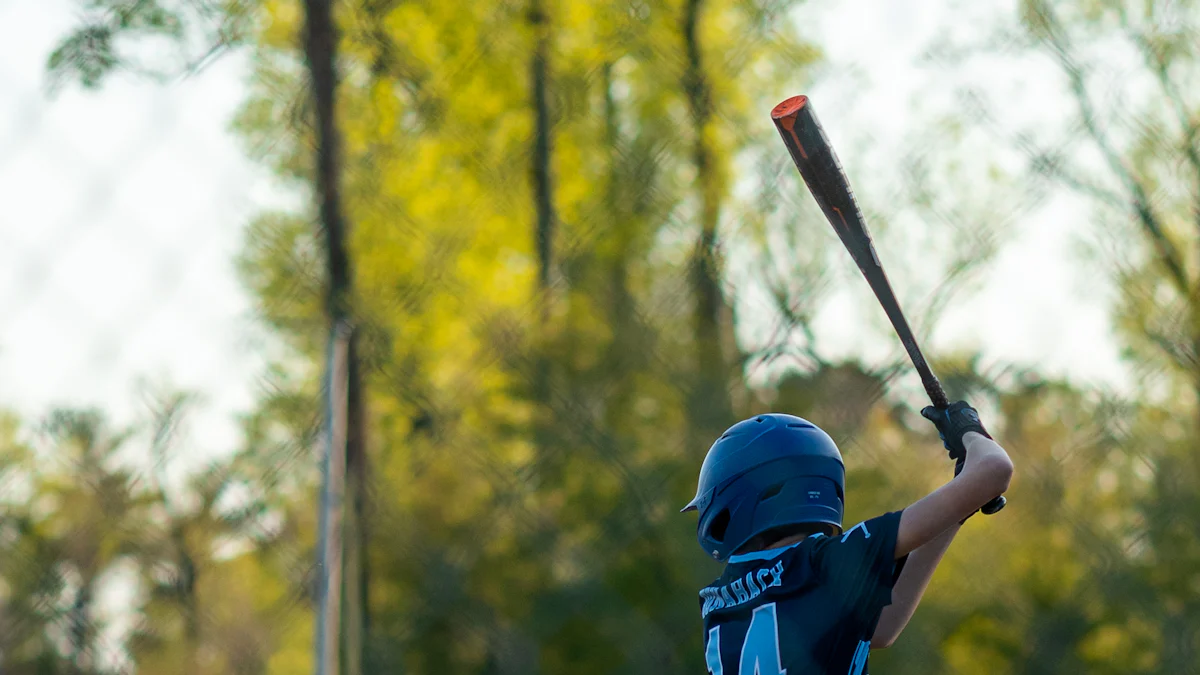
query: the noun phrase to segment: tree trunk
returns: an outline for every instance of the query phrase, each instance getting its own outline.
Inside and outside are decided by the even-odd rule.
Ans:
[[[538,272],[538,292],[544,292],[550,287],[550,275],[553,263],[552,254],[555,220],[552,198],[551,171],[551,123],[549,105],[547,99],[549,36],[549,22],[542,0],[531,0],[529,11],[529,20],[535,32],[535,43],[531,66],[531,99],[534,116],[534,149],[531,171],[534,194],[536,218],[535,237]]]
[[[179,577],[175,584],[183,616],[185,653],[189,662],[183,666],[184,675],[197,675],[199,671],[199,648],[202,642],[199,607],[199,599],[196,594],[196,586],[198,578],[198,569],[189,550],[183,526],[176,525],[173,529],[171,538],[176,550],[179,569]]]
[[[367,425],[366,392],[363,385],[361,363],[358,357],[358,330],[351,332],[348,348],[348,397],[347,416],[348,420],[347,453],[347,498],[350,507],[347,511],[346,600],[346,643],[347,675],[362,675],[365,643],[369,629],[368,561],[369,521],[367,517],[369,502],[366,442]]]
[[[551,165],[552,139],[552,121],[547,95],[549,74],[550,26],[543,0],[530,0],[527,16],[534,33],[534,46],[530,66],[531,106],[534,119],[534,144],[530,170],[535,212],[534,236],[537,270],[536,300],[539,304],[539,321],[535,343],[533,398],[538,410],[535,425],[536,465],[539,482],[548,478],[552,442],[549,438],[551,382],[551,361],[547,351],[550,339],[549,329],[552,294],[553,245],[556,222],[553,200]]]
[[[722,325],[726,309],[720,285],[721,273],[721,254],[716,244],[722,195],[716,155],[712,141],[712,102],[698,32],[703,0],[687,0],[682,25],[686,59],[683,86],[692,122],[693,138],[692,157],[695,168],[700,210],[700,231],[690,262],[690,278],[694,300],[693,321],[696,349],[696,378],[690,392],[688,410],[693,447],[707,448],[704,440],[711,441],[732,419],[732,404],[729,391],[730,373],[722,348]]]
[[[604,107],[604,142],[607,153],[608,171],[604,184],[604,216],[607,221],[605,236],[611,244],[603,246],[607,285],[606,316],[612,335],[605,360],[604,375],[609,387],[603,407],[605,427],[622,443],[635,442],[630,430],[637,426],[634,405],[638,391],[637,372],[648,365],[650,352],[655,348],[650,331],[638,316],[635,292],[631,289],[630,262],[645,254],[639,246],[637,235],[647,227],[648,212],[652,207],[643,193],[646,188],[636,162],[628,161],[627,150],[632,150],[633,140],[622,136],[618,103],[614,94],[615,81],[612,62],[605,62],[601,69]]]
[[[628,284],[628,263],[637,214],[621,207],[620,168],[618,162],[621,155],[616,102],[613,95],[612,62],[606,62],[602,68],[602,77],[604,96],[605,144],[608,154],[608,174],[605,184],[604,204],[606,217],[612,220],[607,230],[616,241],[607,261],[609,288],[608,319],[612,329],[612,340],[606,375],[616,386],[610,405],[606,406],[606,416],[610,422],[610,428],[618,428],[613,424],[625,419],[633,383],[628,378],[632,353],[629,347],[632,339],[634,303]]]
[[[90,575],[86,575],[82,580],[69,613],[69,624],[70,628],[69,641],[70,647],[69,666],[69,672],[73,674],[81,674],[92,670],[94,664],[91,654],[91,648],[93,631],[91,614],[92,602],[92,586],[94,582]]]

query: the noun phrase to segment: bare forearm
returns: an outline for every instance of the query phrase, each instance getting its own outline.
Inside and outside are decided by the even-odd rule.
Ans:
[[[906,508],[902,514],[896,537],[896,557],[909,556],[904,568],[893,589],[891,604],[884,609],[872,640],[872,647],[889,647],[910,620],[936,568],[961,526],[959,521],[968,517],[988,501],[1007,490],[1013,473],[1013,463],[1004,449],[979,431],[967,429],[955,443],[965,462],[954,479]],[[945,421],[932,406],[922,410],[922,415],[934,421],[940,432],[951,427],[950,412],[944,412]],[[947,409],[964,415],[973,410],[961,400]],[[981,429],[976,416],[974,425]]]
[[[959,524],[954,524],[936,537],[913,551],[909,556],[892,592],[892,603],[884,608],[872,640],[872,647],[889,647],[912,617],[930,581],[934,571],[961,527]]]
[[[966,460],[961,473],[946,484],[906,508],[903,512],[896,543],[896,556],[901,557],[932,541],[952,524],[967,518],[990,500],[1006,491],[1013,473],[1012,460],[998,444],[976,432],[969,431],[963,436],[966,447]]]

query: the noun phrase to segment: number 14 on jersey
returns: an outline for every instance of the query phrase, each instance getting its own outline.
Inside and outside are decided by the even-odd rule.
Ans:
[[[776,603],[769,603],[754,610],[752,617],[741,648],[738,671],[727,675],[787,675],[782,666],[779,645]],[[707,666],[711,675],[726,675],[723,671],[720,655],[720,626],[716,626],[709,631],[706,653]]]

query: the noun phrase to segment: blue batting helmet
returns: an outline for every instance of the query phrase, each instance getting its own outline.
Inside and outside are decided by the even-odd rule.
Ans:
[[[839,451],[831,437],[815,425],[799,417],[785,414],[762,414],[733,425],[712,445],[703,462],[696,497],[680,512],[699,511],[697,534],[700,545],[717,560],[724,560],[755,536],[776,528],[805,523],[829,524],[841,532],[844,503],[844,465]]]

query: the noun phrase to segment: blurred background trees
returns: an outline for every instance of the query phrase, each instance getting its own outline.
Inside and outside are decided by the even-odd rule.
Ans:
[[[181,478],[173,474],[188,396],[161,396],[144,427],[114,430],[99,411],[55,410],[43,421],[0,420],[0,672],[22,673],[273,673],[311,672],[324,363],[332,314],[350,319],[362,389],[362,596],[346,603],[364,638],[353,659],[364,673],[703,673],[695,591],[720,572],[695,546],[693,521],[675,513],[693,494],[699,463],[710,442],[731,422],[768,409],[799,413],[831,431],[848,461],[848,522],[899,508],[949,477],[951,468],[901,380],[909,373],[902,352],[883,363],[836,360],[818,350],[811,333],[838,251],[773,136],[764,111],[814,80],[822,54],[785,20],[794,3],[699,0],[348,1],[335,3],[339,84],[331,94],[341,148],[333,176],[318,167],[319,119],[304,45],[306,2],[161,3],[101,0],[96,15],[48,58],[54,76],[99,87],[111,71],[182,73],[229,47],[251,51],[255,70],[236,128],[251,155],[315,197],[309,211],[264,213],[248,225],[237,267],[278,347],[257,409],[244,420],[245,444],[232,458]],[[1139,379],[1133,397],[1081,387],[1017,364],[984,364],[976,354],[934,355],[949,392],[995,411],[988,423],[1019,466],[1008,510],[967,526],[905,636],[873,662],[881,673],[1188,673],[1200,668],[1200,535],[1196,270],[1200,215],[1200,114],[1195,3],[1022,2],[1020,31],[988,45],[935,45],[956,60],[1037,51],[1059,68],[1078,115],[1058,130],[1018,130],[1004,139],[1025,156],[1029,177],[1081,193],[1095,206],[1096,271],[1116,281],[1116,324]],[[1092,60],[1118,42],[1139,53],[1153,96],[1108,106]],[[320,180],[336,181],[348,278],[338,280]],[[987,264],[994,248],[979,245],[941,269],[950,286]],[[995,130],[985,92],[965,91],[964,122]],[[165,39],[176,56],[149,67],[131,57],[146,39]],[[940,196],[914,189],[906,207],[929,216]],[[931,328],[941,308],[909,305]],[[890,224],[866,202],[871,223]]]

